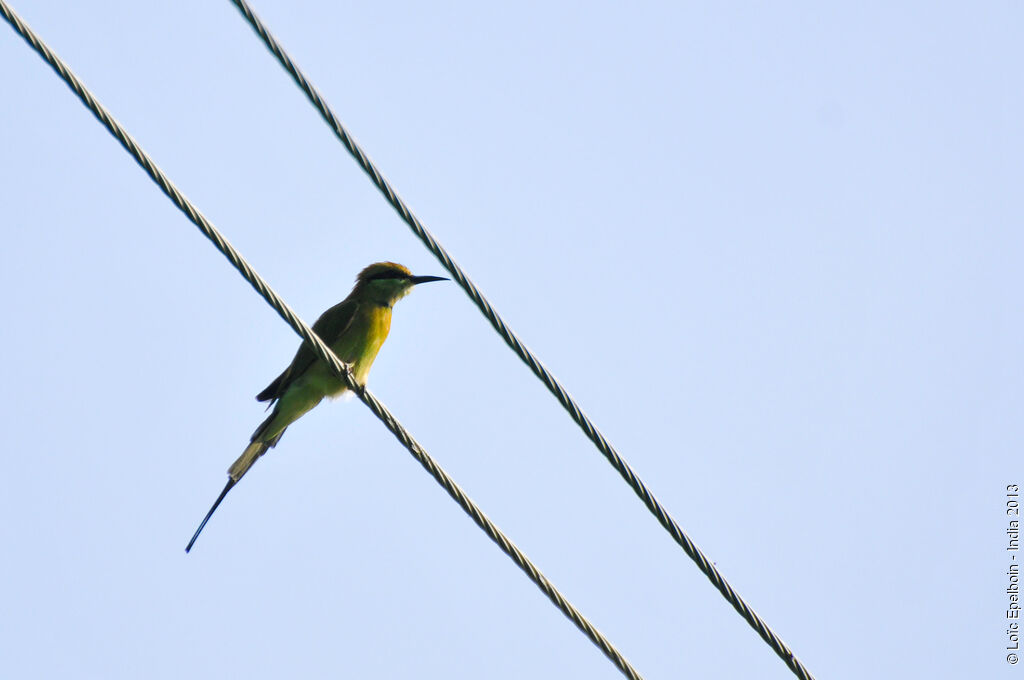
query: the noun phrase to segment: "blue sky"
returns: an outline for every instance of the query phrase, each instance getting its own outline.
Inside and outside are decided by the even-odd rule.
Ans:
[[[1012,677],[1006,659],[1006,484],[1024,484],[1020,291],[1023,86],[1018,32],[1024,13],[1015,3],[676,3],[354,4],[263,1],[254,6],[409,204],[573,395],[718,568],[818,677]],[[301,420],[231,493],[189,556],[182,549],[264,412],[252,398],[289,362],[299,342],[10,27],[0,30],[0,200],[3,204],[6,386],[0,410],[5,442],[0,489],[0,676],[49,678],[620,677],[616,670],[467,518],[358,401],[325,403]],[[369,385],[453,477],[647,678],[793,677],[667,535],[454,284],[432,284],[400,303]],[[387,205],[229,3],[23,2],[13,4],[166,172],[308,323],[347,294],[359,268],[389,258],[427,275],[445,273]]]

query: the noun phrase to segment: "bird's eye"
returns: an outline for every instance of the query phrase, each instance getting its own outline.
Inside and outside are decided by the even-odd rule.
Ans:
[[[371,276],[367,279],[371,281],[375,280],[394,279],[408,279],[409,275],[399,271],[392,270],[378,273]]]

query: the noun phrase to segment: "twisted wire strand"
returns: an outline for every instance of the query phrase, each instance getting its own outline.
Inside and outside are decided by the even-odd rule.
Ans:
[[[813,680],[811,673],[785,644],[735,591],[711,562],[681,528],[555,377],[524,344],[498,314],[461,268],[423,225],[343,125],[317,90],[295,64],[245,0],[231,0],[254,30],[307,97],[344,146],[414,233],[448,271],[508,345],[544,384],[602,454],[619,473],[648,509],[733,607],[786,664],[795,675],[803,680]]]
[[[134,140],[95,98],[70,70],[4,1],[0,0],[0,12],[12,26],[58,74],[171,200],[205,235],[267,302],[316,353],[358,396],[430,474],[473,520],[515,563],[564,615],[568,618],[631,680],[643,680],[639,674],[610,641],[573,606],[514,543],[501,531],[429,455],[386,407],[368,390],[355,381],[349,369],[269,286],[194,205],[184,196]]]

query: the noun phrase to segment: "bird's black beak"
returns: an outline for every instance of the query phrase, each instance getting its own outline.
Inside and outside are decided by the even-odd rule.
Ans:
[[[424,275],[426,276],[412,276],[408,279],[415,285],[416,285],[428,282],[439,281],[445,281],[450,280],[444,277],[434,276]]]

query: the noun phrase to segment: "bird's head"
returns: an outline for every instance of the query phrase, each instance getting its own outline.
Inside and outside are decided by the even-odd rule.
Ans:
[[[356,287],[353,293],[364,299],[387,306],[391,306],[411,291],[412,287],[418,284],[434,281],[448,280],[444,277],[430,276],[414,276],[405,266],[392,262],[382,262],[369,265],[357,275]]]

